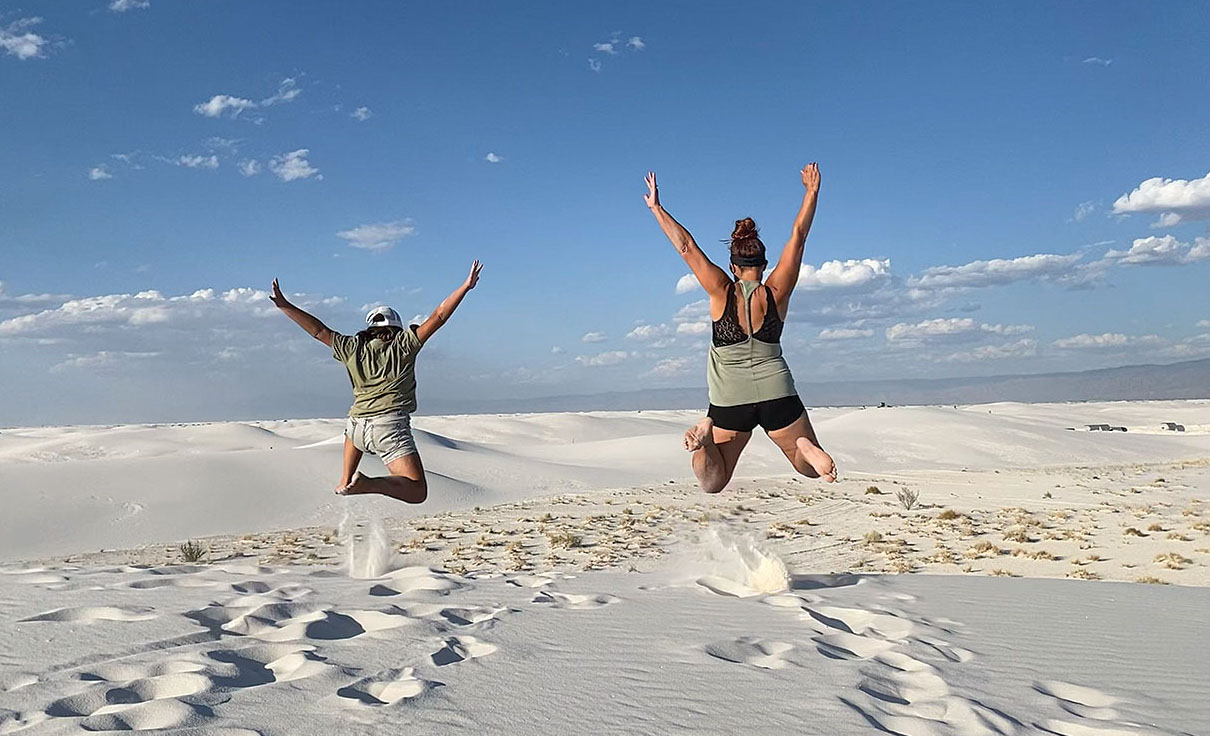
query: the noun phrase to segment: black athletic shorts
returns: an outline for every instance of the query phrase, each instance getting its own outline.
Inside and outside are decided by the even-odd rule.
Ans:
[[[804,414],[805,408],[797,394],[786,397],[748,404],[722,407],[711,404],[708,413],[717,428],[734,431],[751,432],[758,425],[767,432],[774,431],[787,427]]]

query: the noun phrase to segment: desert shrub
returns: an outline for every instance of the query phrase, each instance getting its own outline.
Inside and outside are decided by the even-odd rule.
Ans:
[[[193,563],[201,560],[205,555],[207,550],[199,543],[191,540],[178,546],[178,550],[185,562]]]
[[[904,487],[897,490],[897,498],[904,509],[911,510],[916,506],[919,499],[919,492],[915,490]]]
[[[952,509],[945,509],[938,514],[937,519],[947,521],[955,520],[961,517],[962,515]]]
[[[865,495],[882,495],[883,493],[876,485],[872,485],[867,487],[865,491]]]
[[[1128,527],[1123,532],[1125,536],[1132,536],[1143,537],[1148,536],[1138,529],[1134,527]]]
[[[579,547],[582,542],[581,536],[568,531],[560,531],[546,534],[550,545],[552,548],[562,548],[569,549]]]
[[[871,545],[883,542],[884,538],[882,534],[875,530],[871,530],[863,535],[863,540],[866,545]]]

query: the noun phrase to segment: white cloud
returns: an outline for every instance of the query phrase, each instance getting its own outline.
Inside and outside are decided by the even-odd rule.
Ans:
[[[674,333],[674,329],[666,324],[650,325],[652,324],[640,324],[630,331],[626,336],[627,338],[645,341],[654,340],[670,336]]]
[[[699,335],[711,331],[709,299],[702,299],[690,303],[680,308],[673,317],[673,321],[676,325],[676,331],[678,335]]]
[[[637,51],[645,50],[646,45],[642,38],[638,36],[631,36],[627,42],[627,46]]]
[[[490,163],[496,164],[502,162],[503,158],[493,152],[489,152],[485,157],[484,160]]]
[[[44,20],[38,16],[20,19],[0,28],[0,47],[6,54],[15,56],[21,61],[45,57],[44,49],[49,43],[48,39],[38,34],[32,32],[27,29],[40,23]]]
[[[606,366],[619,364],[629,359],[633,355],[626,351],[607,351],[592,355],[580,355],[575,358],[576,363],[587,366]]]
[[[1135,240],[1128,251],[1109,250],[1105,255],[1105,261],[1115,261],[1120,264],[1141,265],[1181,265],[1210,259],[1210,238],[1198,236],[1193,244],[1183,242],[1170,235],[1160,237],[1152,236]]]
[[[565,352],[564,348],[557,346],[552,346],[551,353],[556,355],[561,354]]]
[[[304,148],[275,156],[269,160],[269,169],[280,179],[286,182],[314,177],[318,179],[322,179],[318,169],[312,166],[307,159],[309,149]]]
[[[394,247],[401,239],[416,234],[416,229],[411,219],[406,219],[392,222],[361,225],[349,230],[338,232],[337,236],[346,240],[351,247],[374,251],[384,251]]]
[[[189,168],[201,168],[216,169],[220,163],[215,155],[206,156],[198,155],[182,155],[176,161],[177,165]]]
[[[1077,205],[1072,216],[1073,221],[1078,222],[1082,221],[1097,211],[1099,204],[1095,201],[1086,201]]]
[[[678,279],[675,288],[675,294],[682,294],[687,293],[696,289],[700,289],[700,284],[697,279],[692,273],[688,273]]]
[[[1037,354],[1037,343],[1035,339],[1026,338],[1015,342],[1002,345],[990,345],[977,347],[969,351],[957,352],[944,356],[942,360],[948,362],[971,362],[1012,358],[1031,357]]]
[[[111,179],[114,177],[109,173],[107,168],[104,164],[99,166],[91,168],[88,173],[88,178],[93,181]]]
[[[248,159],[241,161],[238,165],[238,169],[243,176],[248,177],[256,175],[260,173],[262,169],[260,162],[254,159]]]
[[[653,377],[668,378],[686,375],[701,364],[700,358],[682,357],[675,357],[659,360],[647,374]]]
[[[1082,63],[1087,64],[1104,66],[1107,67],[1112,64],[1113,60],[1094,56],[1083,59]]]
[[[1012,336],[1030,333],[1034,331],[1035,327],[1031,325],[980,324],[980,331],[1006,336]]]
[[[295,99],[300,95],[302,90],[297,87],[297,80],[291,77],[281,80],[277,92],[271,96],[260,101],[261,106],[270,106],[289,102]]]
[[[607,340],[607,336],[602,332],[597,332],[593,331],[587,333],[582,336],[581,341],[585,343],[598,343]]]
[[[916,324],[898,323],[886,329],[886,337],[888,341],[917,341],[959,335],[966,335],[977,332],[978,326],[972,318],[938,318],[924,321]]]
[[[368,120],[372,115],[372,111],[367,107],[363,106],[355,109],[350,115],[352,117],[361,122]]]
[[[865,329],[851,328],[830,328],[821,330],[818,336],[818,339],[827,341],[853,339],[869,337],[874,334],[874,330],[866,328]]]
[[[1192,180],[1153,178],[1144,181],[1136,189],[1118,198],[1113,205],[1113,212],[1119,214],[1146,213],[1161,213],[1161,218],[1157,225],[1170,226],[1186,220],[1210,219],[1210,172],[1204,177]]]
[[[112,0],[108,6],[109,10],[115,12],[125,12],[137,9],[146,9],[150,7],[150,0]]]
[[[242,111],[257,107],[256,103],[248,99],[219,94],[212,97],[209,101],[195,105],[193,109],[195,113],[208,117],[215,118],[222,116],[225,112],[230,111],[232,117],[238,116]]]
[[[890,260],[862,259],[841,261],[835,260],[826,262],[817,268],[810,264],[805,264],[801,267],[797,286],[810,290],[833,288],[844,288],[849,289],[863,287],[884,282],[891,277]]]
[[[593,72],[599,72],[601,69],[601,65],[600,61],[594,58],[588,58],[588,64],[590,68]]]
[[[711,332],[711,326],[709,322],[683,322],[676,325],[676,331],[678,335],[702,335]]]
[[[1072,273],[1075,265],[1084,256],[1080,253],[1066,255],[1039,254],[1009,259],[978,260],[959,266],[939,266],[927,268],[918,276],[910,280],[913,285],[923,288],[973,288],[1007,284],[1030,279],[1048,280],[1061,278]]]
[[[608,42],[603,42],[592,45],[595,51],[611,55],[616,55],[617,53],[614,43]]]
[[[1203,328],[1210,328],[1210,320],[1202,320],[1197,322],[1196,326]]]
[[[1051,346],[1061,349],[1094,349],[1115,348],[1142,345],[1155,345],[1162,342],[1162,338],[1156,335],[1131,336],[1120,333],[1104,333],[1099,335],[1087,334],[1081,334],[1066,338],[1062,338],[1054,341]]]
[[[117,367],[121,364],[135,360],[159,357],[162,353],[156,352],[112,351],[105,350],[85,355],[72,355],[65,360],[52,366],[49,371],[56,373],[78,370],[97,371],[95,370]]]

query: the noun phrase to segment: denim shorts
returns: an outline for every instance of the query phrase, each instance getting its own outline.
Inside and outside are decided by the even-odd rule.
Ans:
[[[405,456],[418,453],[411,429],[409,414],[400,412],[369,417],[348,417],[345,434],[359,451],[376,455],[386,464]]]

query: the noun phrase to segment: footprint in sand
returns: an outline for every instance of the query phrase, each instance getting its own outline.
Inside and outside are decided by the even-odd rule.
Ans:
[[[471,636],[464,636],[460,637],[451,637],[445,640],[443,646],[431,655],[432,662],[439,667],[485,656],[494,652],[499,648],[494,644],[481,641]]]
[[[115,606],[97,606],[95,607],[78,607],[57,609],[20,620],[19,622],[68,622],[89,624],[99,621],[133,622],[154,619],[157,615],[151,607]]]
[[[389,582],[377,583],[370,590],[371,595],[380,596],[392,596],[418,592],[431,592],[439,594],[446,594],[451,591],[465,588],[464,584],[457,581],[446,575],[422,566],[412,566],[393,571],[383,576]]]
[[[858,609],[827,606],[813,606],[805,609],[811,618],[830,627],[844,632],[861,635],[871,633],[888,640],[902,640],[912,633],[916,624],[910,620],[890,613]]]
[[[535,595],[531,603],[546,604],[554,608],[563,608],[573,610],[586,610],[595,609],[619,601],[617,597],[607,594],[586,595],[568,594],[544,590]]]
[[[824,655],[836,659],[868,659],[887,652],[895,647],[896,643],[841,631],[813,637],[819,652]]]
[[[780,669],[789,665],[784,656],[794,648],[792,644],[781,642],[764,640],[753,637],[742,637],[736,640],[716,642],[706,645],[705,652],[711,656],[727,661],[765,669]]]
[[[416,678],[412,666],[399,669],[393,669],[370,677],[364,678],[338,690],[336,694],[354,704],[373,706],[391,705],[400,701],[415,698],[443,683]]]
[[[1058,719],[1046,719],[1034,724],[1045,731],[1062,736],[1151,736],[1166,733],[1137,723],[1127,722],[1114,706],[1124,703],[1122,698],[1095,688],[1061,681],[1052,680],[1035,682],[1033,686],[1036,691],[1056,699],[1060,708],[1082,720],[1070,721]]]
[[[178,700],[157,700],[129,706],[112,705],[80,721],[80,727],[87,731],[139,731],[169,729],[176,729],[204,718],[214,717],[213,711],[207,706],[187,704]]]

